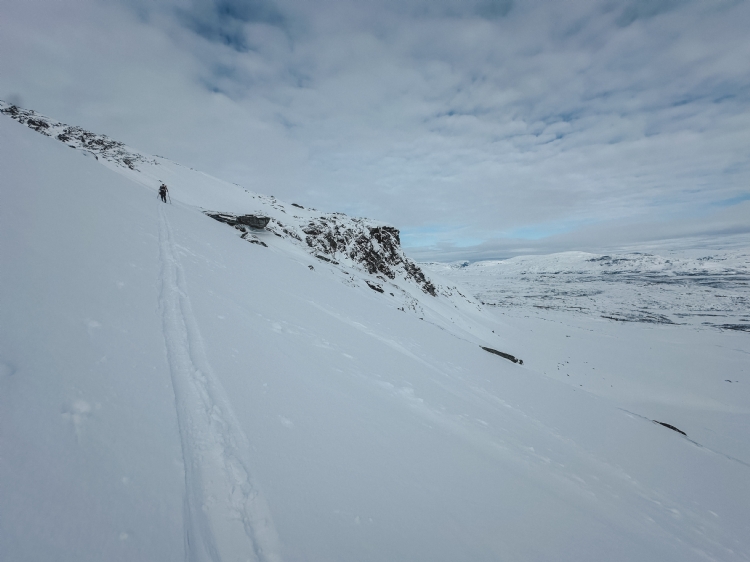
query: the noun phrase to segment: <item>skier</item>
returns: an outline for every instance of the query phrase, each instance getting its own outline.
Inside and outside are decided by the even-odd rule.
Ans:
[[[168,202],[167,201],[168,191],[166,184],[162,183],[159,189],[159,195],[164,203]]]

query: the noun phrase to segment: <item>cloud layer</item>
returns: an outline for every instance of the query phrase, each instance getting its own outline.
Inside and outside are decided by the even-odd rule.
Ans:
[[[4,1],[0,32],[0,96],[18,95],[26,106],[116,137],[138,148],[167,156],[256,190],[320,208],[379,218],[397,225],[417,256],[433,259],[473,259],[561,249],[596,249],[667,240],[679,244],[750,232],[746,202],[750,195],[750,38],[750,3],[743,1],[631,0],[627,1],[377,0],[365,3],[346,0],[172,0],[79,0],[72,5],[51,0]]]

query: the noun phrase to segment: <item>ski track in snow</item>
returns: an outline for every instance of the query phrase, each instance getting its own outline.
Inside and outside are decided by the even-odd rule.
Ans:
[[[228,562],[241,561],[274,562],[281,561],[278,540],[268,505],[252,479],[248,455],[249,444],[232,411],[223,389],[214,376],[206,356],[198,327],[192,311],[182,269],[177,256],[165,205],[159,204],[159,219],[161,282],[159,301],[168,361],[173,386],[185,471],[184,523],[185,527],[185,560],[191,562]]]

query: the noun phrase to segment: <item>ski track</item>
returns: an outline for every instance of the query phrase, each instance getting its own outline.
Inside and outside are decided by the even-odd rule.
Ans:
[[[161,286],[159,298],[167,356],[173,387],[185,472],[184,524],[185,528],[185,561],[190,562],[281,562],[279,544],[268,505],[252,479],[249,458],[249,443],[235,418],[223,389],[215,377],[206,356],[198,327],[192,311],[183,273],[175,248],[165,205],[159,203],[160,273]]]

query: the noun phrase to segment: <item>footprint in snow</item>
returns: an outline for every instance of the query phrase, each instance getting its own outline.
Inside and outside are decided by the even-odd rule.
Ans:
[[[77,399],[71,403],[63,405],[62,417],[72,424],[77,440],[80,440],[82,433],[83,427],[90,417],[93,409],[90,403],[82,399]]]

